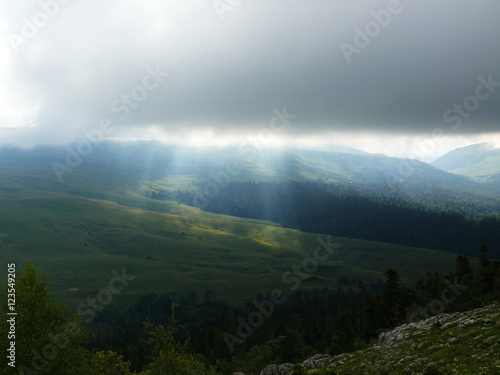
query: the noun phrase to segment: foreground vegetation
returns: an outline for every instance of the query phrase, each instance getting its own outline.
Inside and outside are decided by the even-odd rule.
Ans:
[[[415,290],[401,283],[398,272],[391,269],[385,273],[385,281],[380,292],[368,290],[360,283],[360,289],[366,293],[344,294],[341,289],[334,293],[327,290],[296,293],[255,327],[255,333],[233,346],[228,343],[227,334],[238,335],[237,325],[240,317],[247,317],[256,307],[250,302],[245,306],[232,308],[222,301],[213,301],[207,295],[200,304],[193,295],[178,302],[180,321],[176,321],[173,300],[164,297],[146,296],[125,312],[111,307],[104,309],[91,304],[96,316],[93,328],[84,324],[84,316],[69,313],[65,305],[49,297],[49,283],[30,263],[17,272],[16,285],[16,372],[8,364],[11,359],[4,357],[1,364],[3,374],[103,374],[116,375],[197,374],[218,375],[243,370],[247,375],[256,374],[269,363],[299,362],[318,352],[332,354],[334,367],[317,370],[319,374],[367,374],[375,368],[403,374],[446,374],[455,368],[469,374],[473,365],[461,357],[474,347],[477,361],[484,369],[495,370],[498,363],[498,315],[490,315],[491,311],[499,311],[496,304],[483,315],[470,315],[455,322],[447,318],[435,318],[423,328],[418,321],[439,313],[449,313],[497,303],[500,291],[500,262],[486,259],[487,248],[482,248],[482,257],[474,268],[466,255],[458,256],[455,270],[441,277],[435,274],[418,281]],[[383,344],[368,348],[379,337],[379,333],[408,321],[413,322],[391,336],[385,336]],[[7,320],[2,320],[2,347],[9,348]],[[2,315],[8,310],[7,299],[2,296]],[[116,282],[125,284],[124,275],[117,275]],[[417,339],[407,342],[402,340],[411,336]],[[361,355],[345,353],[361,350]]]
[[[84,348],[89,341],[89,336],[79,316],[69,314],[66,306],[49,298],[49,284],[44,276],[40,276],[32,263],[27,263],[26,268],[16,274],[16,315],[15,335],[8,340],[9,323],[2,319],[1,326],[2,336],[0,340],[3,348],[15,347],[14,357],[1,356],[0,365],[0,373],[6,375],[15,374],[26,375],[30,374],[73,375],[132,375],[129,362],[124,361],[123,357],[112,351],[94,351]],[[173,316],[167,328],[146,322],[145,327],[149,332],[148,347],[150,360],[141,375],[217,375],[217,370],[209,368],[186,352],[185,346],[175,341],[174,336],[176,322]],[[2,298],[2,316],[8,311],[7,298]]]
[[[443,375],[450,374],[473,375],[500,375],[500,304],[496,303],[486,307],[461,313],[443,314],[423,322],[408,329],[401,327],[405,330],[403,338],[389,345],[378,343],[365,349],[346,354],[336,356],[328,360],[328,365],[318,369],[308,370],[302,364],[291,367],[294,375],[414,375]]]

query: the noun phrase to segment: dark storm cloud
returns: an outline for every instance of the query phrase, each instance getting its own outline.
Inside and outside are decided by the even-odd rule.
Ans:
[[[221,133],[260,128],[268,122],[274,107],[281,108],[285,105],[297,117],[287,131],[294,135],[308,135],[330,131],[371,131],[409,134],[430,132],[437,127],[449,129],[458,122],[457,113],[462,119],[460,127],[455,126],[454,133],[498,132],[500,88],[494,83],[487,99],[469,100],[466,107],[473,110],[459,112],[454,103],[462,105],[466,97],[475,96],[480,76],[500,83],[500,24],[498,20],[500,5],[499,1],[413,1],[407,0],[347,2],[343,1],[243,1],[239,2],[219,1],[166,2],[98,1],[72,2],[61,7],[59,13],[34,37],[12,54],[8,82],[39,108],[33,121],[37,128],[37,136],[68,138],[72,132],[94,126],[104,117],[120,118],[111,108],[143,80],[149,68],[159,67],[170,75],[153,90],[147,91],[147,98],[116,123],[120,134],[133,127],[156,127],[212,128]],[[368,46],[360,48],[355,41],[358,28],[364,31],[376,17],[373,12],[380,12],[389,8],[397,9],[384,27],[371,38]],[[6,30],[20,34],[24,17],[30,18],[38,10],[37,5],[27,10],[14,5],[2,8]],[[341,47],[348,44],[358,50],[347,58]],[[213,5],[232,10],[219,16]],[[443,121],[443,115],[449,108],[448,123]]]

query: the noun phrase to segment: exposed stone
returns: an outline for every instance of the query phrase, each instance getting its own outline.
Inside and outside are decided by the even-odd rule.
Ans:
[[[330,355],[322,354],[317,354],[312,357],[308,359],[301,363],[303,364],[305,368],[312,369],[321,368],[325,366],[329,363],[332,358]]]
[[[270,365],[260,372],[260,375],[289,375],[289,371],[287,371],[295,365],[290,363],[284,363],[286,364],[275,365],[277,364]]]
[[[480,315],[489,308],[484,308],[461,313],[442,314],[423,320],[402,325],[390,331],[379,334],[379,343],[371,347],[378,351],[382,351],[389,346],[398,346],[405,345],[406,341],[414,336],[422,335],[426,331],[437,328],[441,331],[445,331],[454,327],[462,328],[476,323],[484,325],[488,325],[492,324],[492,320]],[[267,367],[259,373],[262,375],[291,375],[295,369],[316,369],[325,367],[329,365],[341,366],[355,356],[352,354],[344,353],[332,357],[325,354],[317,354],[307,359],[300,364],[296,365],[289,363],[278,365],[274,364]],[[408,362],[412,362],[408,365],[412,367],[421,365],[425,363],[428,367],[437,365],[428,358],[418,358],[414,356],[407,356],[399,359],[388,356],[389,361],[387,365]],[[435,343],[427,348],[430,350],[441,350],[445,344],[441,343]],[[459,341],[457,337],[450,337],[446,339],[446,345]],[[488,342],[494,340],[496,336],[490,336],[484,339]],[[421,348],[424,343],[419,343],[416,348]],[[232,375],[246,375],[238,372]],[[494,313],[491,318],[495,317]]]

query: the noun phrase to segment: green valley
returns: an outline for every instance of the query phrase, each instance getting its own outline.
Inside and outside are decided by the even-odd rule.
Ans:
[[[180,295],[195,290],[202,292],[212,290],[215,296],[235,303],[254,296],[258,292],[267,292],[275,288],[288,289],[282,280],[283,273],[312,255],[319,235],[282,228],[273,223],[208,213],[173,202],[161,202],[167,210],[178,214],[168,214],[120,205],[112,202],[38,190],[18,184],[0,181],[2,215],[0,223],[4,237],[0,245],[2,262],[15,261],[21,263],[30,259],[52,278],[53,292],[64,300],[76,303],[106,287],[113,269],[120,271],[121,267],[136,277],[117,299],[131,304],[143,293],[158,292],[174,292]],[[319,264],[318,269],[302,285],[307,288],[337,287],[339,278],[345,275],[359,277],[369,283],[381,278],[388,266],[397,267],[407,283],[412,284],[429,269],[444,272],[453,268],[455,256],[443,252],[368,241],[334,237],[334,241],[341,245],[327,261]],[[146,206],[150,200],[143,199]]]

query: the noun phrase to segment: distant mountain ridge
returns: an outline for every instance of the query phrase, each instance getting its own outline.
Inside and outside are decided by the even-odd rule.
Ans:
[[[487,143],[482,143],[460,148],[451,151],[432,162],[432,165],[444,171],[480,179],[486,179],[491,181],[500,180],[500,150]]]
[[[307,144],[298,146],[299,149],[310,150],[341,153],[360,155],[370,155],[370,153],[359,149],[348,146],[340,145],[333,143],[329,143],[325,144],[317,145],[313,144],[309,145]]]
[[[81,157],[81,162],[75,167],[71,166],[71,172],[63,173],[63,185],[71,184],[75,176],[90,172],[94,173],[99,169],[114,169],[114,175],[126,170],[126,178],[139,176],[143,178],[153,179],[173,175],[192,175],[200,178],[207,177],[208,173],[224,170],[229,160],[235,161],[242,172],[235,178],[239,180],[256,180],[319,179],[327,181],[350,179],[370,181],[403,182],[427,181],[457,184],[466,183],[466,179],[446,173],[423,162],[369,153],[349,147],[331,145],[316,149],[296,148],[259,148],[249,144],[240,147],[206,148],[183,147],[152,142],[140,141],[127,143],[113,142],[103,142],[94,148],[89,155]],[[66,165],[68,158],[68,149],[77,150],[77,144],[66,147],[39,147],[27,150],[5,147],[0,147],[0,174],[13,167],[20,168],[36,168],[36,175],[45,170],[45,178],[58,182],[52,166],[54,162]]]
[[[63,174],[63,183],[59,182],[53,167],[55,162],[66,166],[70,149],[76,151],[77,145],[53,147],[40,147],[25,150],[0,146],[0,179],[18,183],[40,189],[114,201],[121,204],[132,195],[161,190],[171,191],[199,189],[213,182],[223,189],[228,182],[245,181],[266,182],[307,181],[340,182],[355,186],[362,190],[378,191],[389,197],[396,190],[410,199],[429,202],[434,196],[446,194],[452,201],[460,196],[473,202],[476,198],[490,200],[493,207],[500,199],[497,189],[490,184],[483,184],[466,177],[444,171],[433,165],[418,161],[363,153],[349,153],[302,149],[278,148],[258,148],[250,144],[240,147],[206,148],[181,147],[154,142],[139,141],[135,142],[103,142],[97,146],[75,166]],[[228,166],[236,171],[229,174]]]
[[[178,202],[211,212],[255,219],[273,220],[287,227],[308,232],[330,234],[451,251],[464,251],[486,241],[493,254],[498,254],[497,225],[500,214],[500,196],[496,185],[480,182],[464,176],[446,172],[420,161],[369,154],[357,154],[303,149],[269,148],[248,143],[237,147],[203,148],[174,146],[155,142],[138,141],[134,142],[102,142],[78,160],[74,153],[82,149],[78,144],[56,147],[40,147],[26,150],[4,147],[0,147],[0,179],[35,189],[115,202],[130,207],[146,208],[151,211],[170,213],[167,208]],[[62,182],[58,181],[54,165],[64,172]]]

